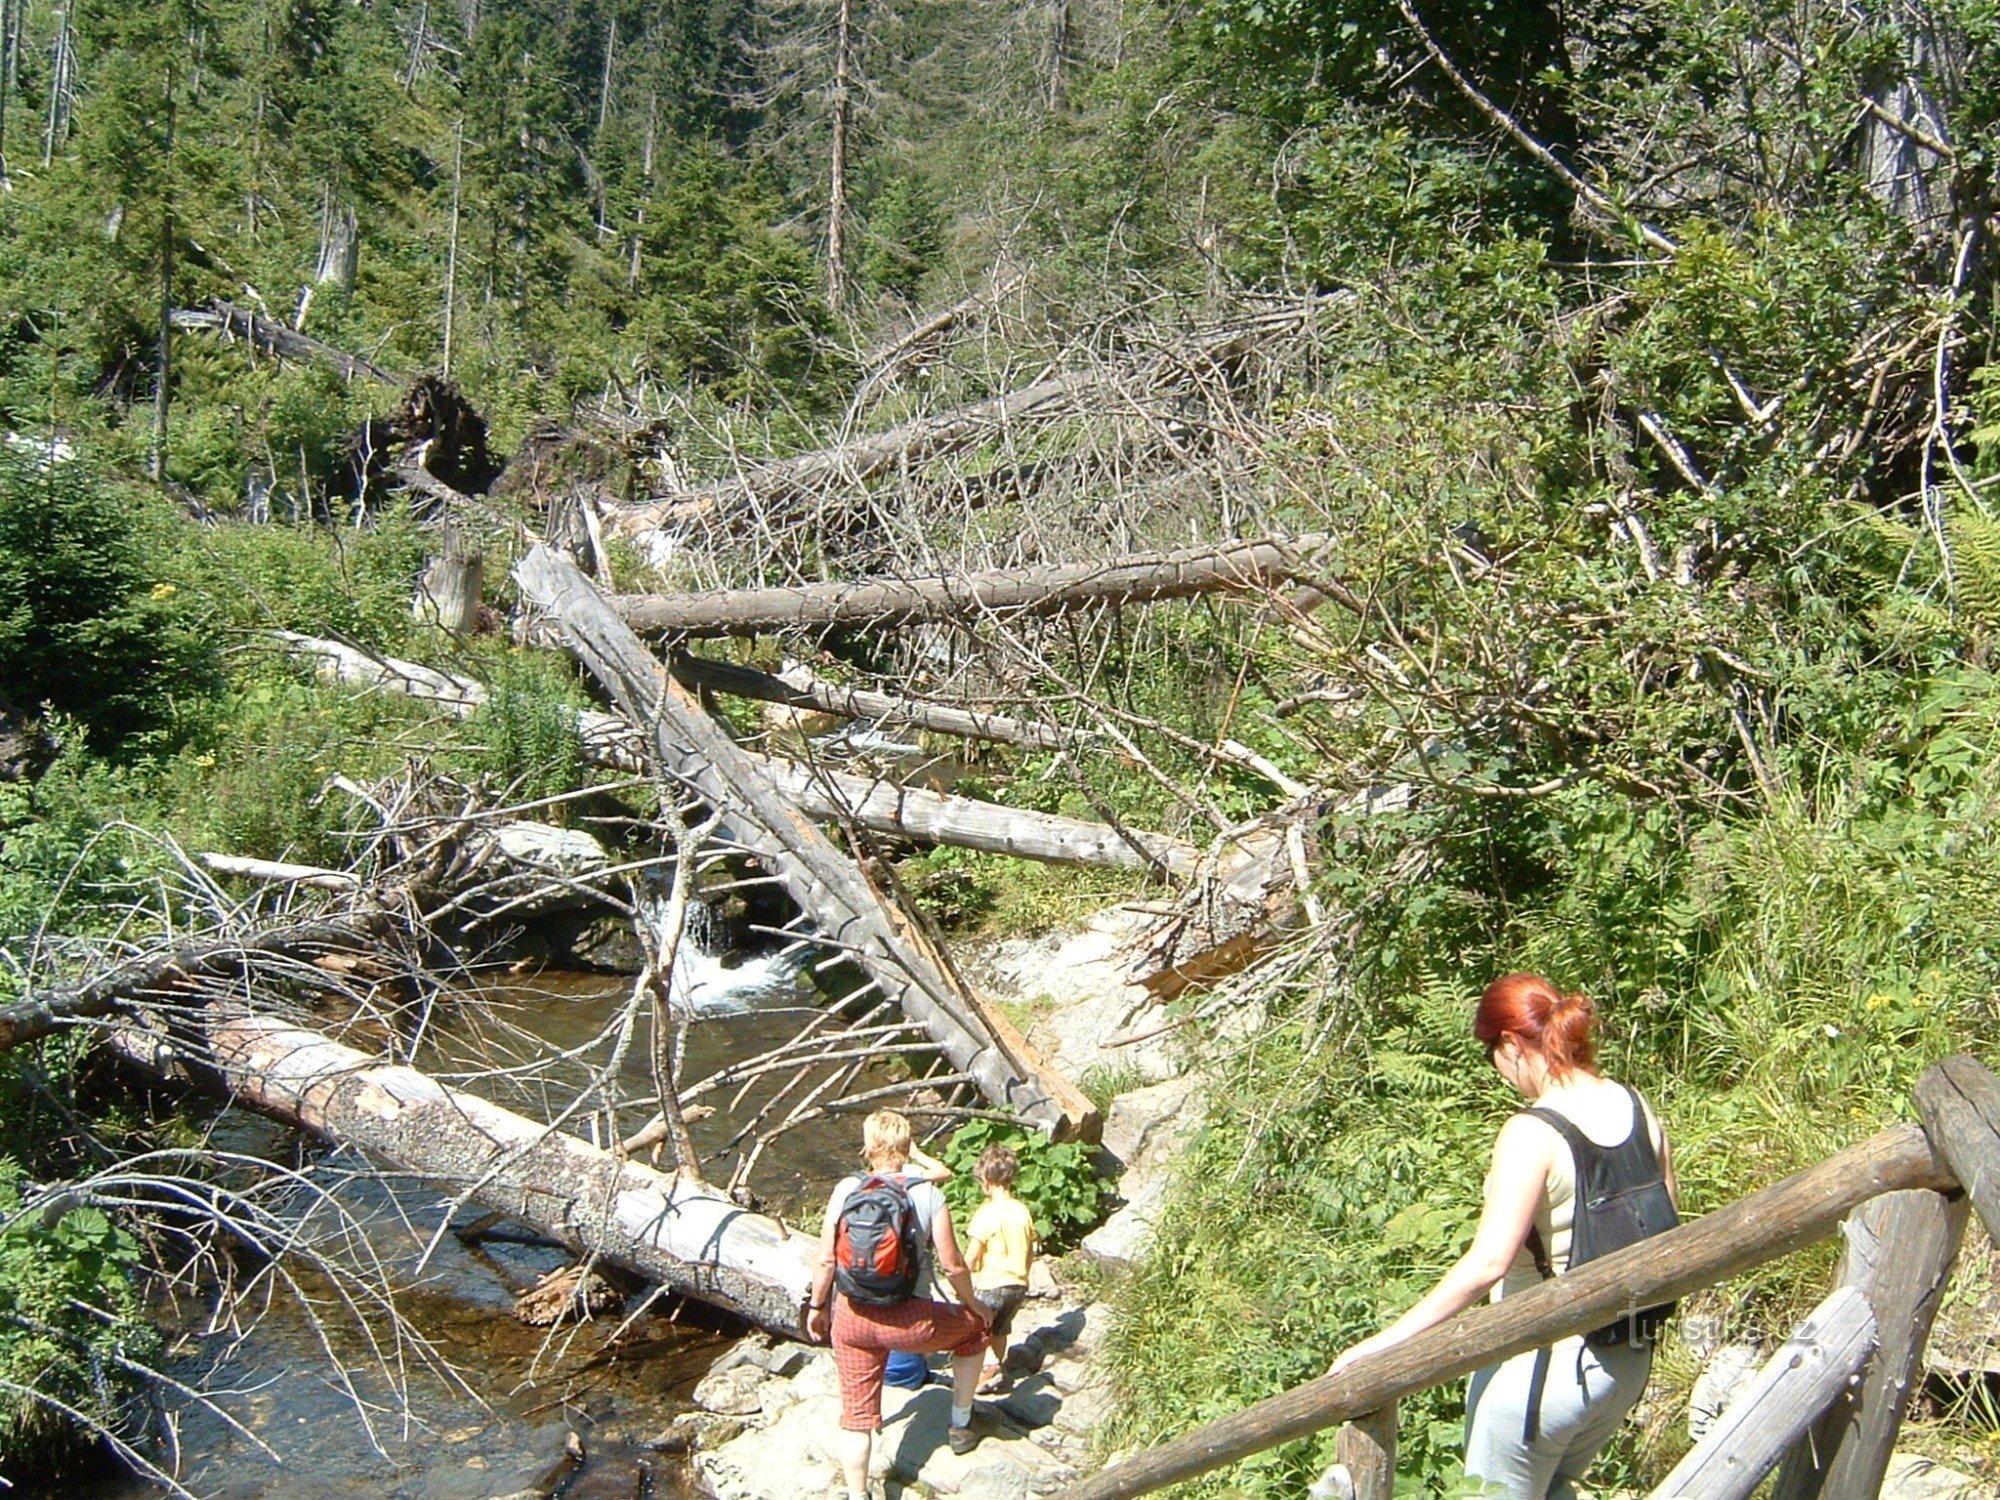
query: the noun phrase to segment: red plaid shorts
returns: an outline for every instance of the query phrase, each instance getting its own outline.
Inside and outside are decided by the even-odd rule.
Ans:
[[[874,1432],[882,1427],[881,1396],[888,1354],[893,1351],[927,1353],[949,1350],[959,1356],[975,1356],[987,1347],[987,1327],[977,1314],[958,1305],[917,1298],[889,1306],[855,1305],[844,1295],[835,1296],[831,1340],[842,1400],[841,1426],[844,1430]]]

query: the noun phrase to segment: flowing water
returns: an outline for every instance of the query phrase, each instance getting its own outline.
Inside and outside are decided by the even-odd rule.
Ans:
[[[216,1500],[352,1500],[358,1496],[462,1500],[530,1494],[565,1498],[693,1495],[675,1460],[646,1448],[688,1404],[689,1391],[742,1326],[714,1311],[664,1298],[643,1311],[637,1290],[621,1314],[553,1332],[523,1325],[510,1314],[515,1294],[571,1258],[555,1246],[488,1236],[467,1244],[440,1230],[446,1206],[434,1186],[362,1173],[365,1163],[307,1145],[277,1125],[234,1111],[217,1125],[216,1144],[281,1160],[299,1154],[324,1166],[356,1168],[340,1200],[366,1227],[370,1250],[395,1269],[403,1312],[464,1379],[461,1387],[424,1370],[412,1353],[389,1351],[389,1364],[402,1366],[402,1399],[382,1372],[384,1351],[317,1286],[328,1344],[293,1299],[277,1298],[236,1341],[212,1387],[227,1391],[220,1403],[245,1432],[190,1401],[168,1401],[181,1449],[180,1482]],[[480,992],[478,1005],[437,1006],[427,1024],[418,1061],[428,1070],[534,1118],[551,1119],[608,1060],[633,983],[627,978],[546,974]],[[697,1080],[727,1062],[759,1054],[796,1033],[817,1007],[797,961],[769,953],[742,958],[688,947],[676,969],[673,1000],[691,1017],[682,1077]],[[761,1158],[751,1185],[771,1210],[815,1222],[825,1191],[856,1162],[859,1123],[849,1118],[786,1135]],[[710,1098],[723,1107],[692,1126],[710,1180],[726,1181],[742,1148],[726,1149],[744,1119],[789,1071],[738,1097],[725,1089]],[[649,1041],[643,1007],[619,1074],[618,1132],[627,1133],[650,1117]],[[198,1324],[204,1309],[182,1308],[180,1378],[196,1380],[226,1342]],[[163,1493],[148,1481],[120,1476],[64,1488],[79,1500],[138,1500]],[[579,1115],[570,1128],[602,1138],[601,1115]],[[587,1457],[581,1468],[564,1451],[573,1433]],[[453,1220],[461,1228],[479,1216],[467,1208]]]

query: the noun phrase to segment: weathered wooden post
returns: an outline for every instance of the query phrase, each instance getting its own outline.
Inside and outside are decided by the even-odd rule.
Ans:
[[[1702,1440],[1652,1493],[1652,1500],[1745,1500],[1804,1430],[1835,1398],[1876,1346],[1876,1323],[1865,1296],[1853,1286],[1839,1287],[1813,1310]]]
[[[1393,1402],[1343,1425],[1337,1436],[1337,1459],[1347,1470],[1352,1486],[1352,1500],[1391,1500],[1394,1488],[1397,1441],[1397,1407]]]
[[[1906,1191],[1883,1195],[1863,1205],[1843,1225],[1846,1243],[1839,1280],[1865,1294],[1875,1313],[1879,1346],[1861,1381],[1832,1406],[1788,1454],[1773,1491],[1773,1500],[1816,1500],[1820,1496],[1873,1495],[1880,1489],[1911,1392],[1922,1377],[1923,1353],[1959,1247],[1967,1215],[1965,1198],[1926,1191]]]
[[[2000,1079],[1969,1056],[1960,1055],[1944,1060],[1927,1070],[1916,1085],[1915,1102],[1933,1148],[1965,1189],[1989,1234],[2000,1244]]]

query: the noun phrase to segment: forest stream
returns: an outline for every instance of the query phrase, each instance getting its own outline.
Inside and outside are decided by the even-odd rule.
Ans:
[[[627,1280],[624,1310],[553,1329],[528,1326],[513,1316],[514,1296],[574,1257],[507,1221],[468,1243],[438,1228],[446,1205],[436,1188],[408,1178],[369,1175],[358,1161],[340,1199],[367,1227],[368,1251],[393,1268],[402,1312],[466,1382],[458,1390],[407,1351],[379,1354],[351,1318],[332,1311],[321,1324],[353,1391],[336,1378],[313,1323],[293,1298],[270,1297],[209,1387],[227,1391],[218,1404],[279,1456],[276,1462],[214,1412],[185,1401],[168,1409],[182,1452],[180,1482],[215,1500],[305,1500],[362,1495],[467,1500],[517,1496],[694,1496],[676,1458],[646,1446],[663,1436],[712,1361],[742,1330],[728,1314],[666,1296],[645,1307],[645,1287]],[[469,1003],[434,1021],[423,1043],[422,1064],[508,1106],[549,1119],[609,1053],[603,1039],[632,990],[630,977],[549,972],[474,992]],[[729,1060],[754,1056],[796,1032],[815,998],[795,961],[775,954],[724,957],[692,951],[676,973],[676,994],[697,1016],[687,1033],[686,1077],[703,1077]],[[852,1162],[850,1121],[812,1124],[780,1139],[760,1161],[755,1186],[770,1211],[811,1220],[816,1199]],[[232,1109],[214,1125],[217,1147],[278,1160],[325,1149],[268,1120]],[[177,1374],[194,1384],[228,1340],[202,1331],[207,1305],[192,1301],[167,1320],[182,1340]],[[649,1116],[648,1039],[642,1022],[622,1065],[620,1130],[633,1130]],[[730,1109],[734,1091],[719,1092],[717,1112],[692,1124],[703,1154],[718,1152],[769,1094],[761,1088]],[[143,1479],[117,1473],[72,1488],[87,1500],[137,1500],[166,1492]],[[384,1362],[402,1366],[407,1416],[384,1373]],[[706,1168],[721,1183],[736,1163],[734,1150]],[[585,1058],[554,1067],[528,1061],[581,1050]],[[469,1207],[453,1217],[460,1230],[481,1218]]]

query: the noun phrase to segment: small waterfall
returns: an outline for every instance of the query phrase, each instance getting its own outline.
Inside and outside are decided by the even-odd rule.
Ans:
[[[721,900],[690,900],[669,985],[669,998],[676,1009],[691,1015],[738,1013],[799,1000],[797,980],[809,957],[804,951],[781,955],[775,946],[758,949],[745,947],[733,928]],[[650,887],[642,896],[642,914],[660,943],[665,943],[670,888],[663,882]]]

